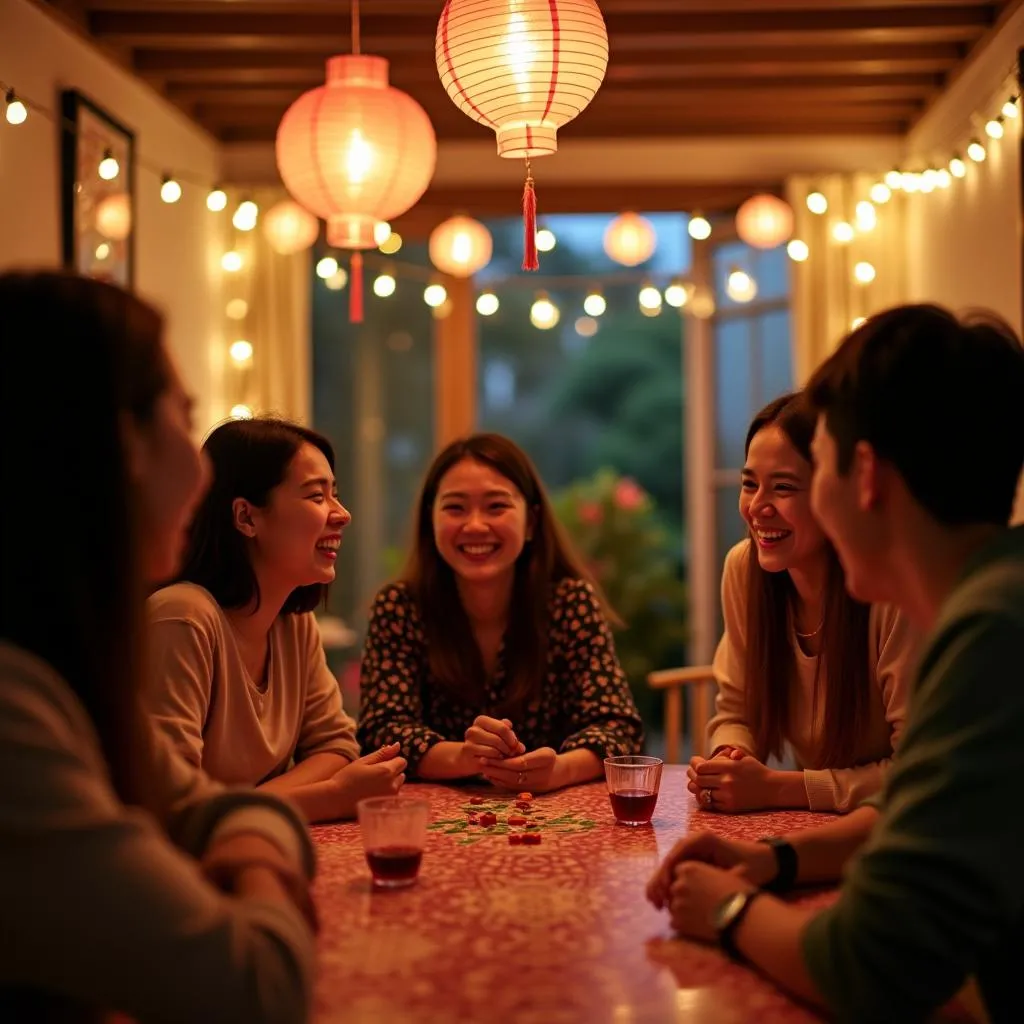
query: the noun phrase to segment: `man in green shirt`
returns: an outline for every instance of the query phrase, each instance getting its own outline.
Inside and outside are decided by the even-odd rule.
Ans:
[[[990,1021],[1020,1020],[1023,1013],[1017,980],[1024,955],[1024,527],[1007,528],[1024,459],[1024,348],[1009,326],[993,317],[960,319],[936,306],[903,306],[878,314],[853,332],[812,378],[806,393],[819,412],[811,506],[842,560],[850,592],[862,601],[895,603],[927,634],[904,736],[882,794],[844,818],[810,830],[753,844],[698,832],[680,841],[650,882],[648,897],[670,910],[674,927],[688,937],[720,942],[729,953],[751,963],[792,993],[846,1022],[923,1020],[973,977]],[[796,884],[832,881],[844,876],[839,900],[824,912],[793,906],[771,896]]]

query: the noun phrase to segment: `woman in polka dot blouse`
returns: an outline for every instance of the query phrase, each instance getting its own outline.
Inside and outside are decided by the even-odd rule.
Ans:
[[[375,599],[362,662],[359,738],[364,749],[399,741],[412,778],[447,780],[481,775],[505,789],[544,792],[601,776],[604,757],[641,752],[644,729],[618,659],[608,621],[612,614],[558,526],[534,466],[519,448],[499,434],[479,434],[453,443],[438,455],[428,473],[418,502],[415,544],[401,579],[382,588]]]

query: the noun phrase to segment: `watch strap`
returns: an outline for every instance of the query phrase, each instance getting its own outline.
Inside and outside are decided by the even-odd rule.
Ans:
[[[798,870],[798,858],[795,848],[785,840],[777,837],[768,837],[759,841],[772,848],[776,859],[777,871],[773,879],[762,886],[763,890],[777,894],[788,892],[796,885]]]
[[[756,890],[745,894],[745,900],[739,908],[723,926],[718,929],[718,941],[723,951],[735,962],[744,962],[745,959],[736,945],[734,936],[737,929],[745,917],[754,901],[762,893]]]

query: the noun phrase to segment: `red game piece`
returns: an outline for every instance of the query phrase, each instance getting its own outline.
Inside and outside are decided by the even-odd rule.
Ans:
[[[497,816],[492,812],[487,812],[480,816],[479,823],[485,827],[492,827],[497,824]]]
[[[525,802],[529,802],[533,800],[533,796],[532,793],[526,792],[518,794],[517,800]]]
[[[470,815],[468,818],[468,824],[473,825],[477,825],[479,820],[478,817],[474,815]]]
[[[509,845],[522,845],[525,838],[521,833],[510,833],[508,836]]]
[[[537,822],[531,821],[527,821],[525,825],[526,829],[534,829],[538,827]]]
[[[470,804],[477,805],[482,804],[486,802],[484,797],[480,796],[475,796],[470,798]]]
[[[518,809],[525,812],[531,810],[531,803],[528,801],[517,801],[515,805]]]
[[[542,838],[540,834],[536,833],[527,833],[522,835],[522,842],[526,845],[537,845],[541,844]]]
[[[507,819],[509,826],[522,826],[527,824],[527,819],[520,816],[511,816]]]

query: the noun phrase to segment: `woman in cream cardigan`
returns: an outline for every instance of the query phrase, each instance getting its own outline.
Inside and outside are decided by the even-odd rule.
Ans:
[[[750,534],[727,554],[722,584],[725,630],[713,663],[719,690],[715,714],[708,727],[710,759],[692,759],[689,787],[705,810],[735,812],[772,808],[799,808],[846,813],[879,789],[905,720],[916,642],[905,619],[892,607],[863,605],[847,595],[839,559],[810,513],[811,445],[816,419],[800,394],[779,397],[757,415],[748,430],[739,507]],[[800,770],[780,770],[766,766],[771,758],[781,758],[788,747]]]

